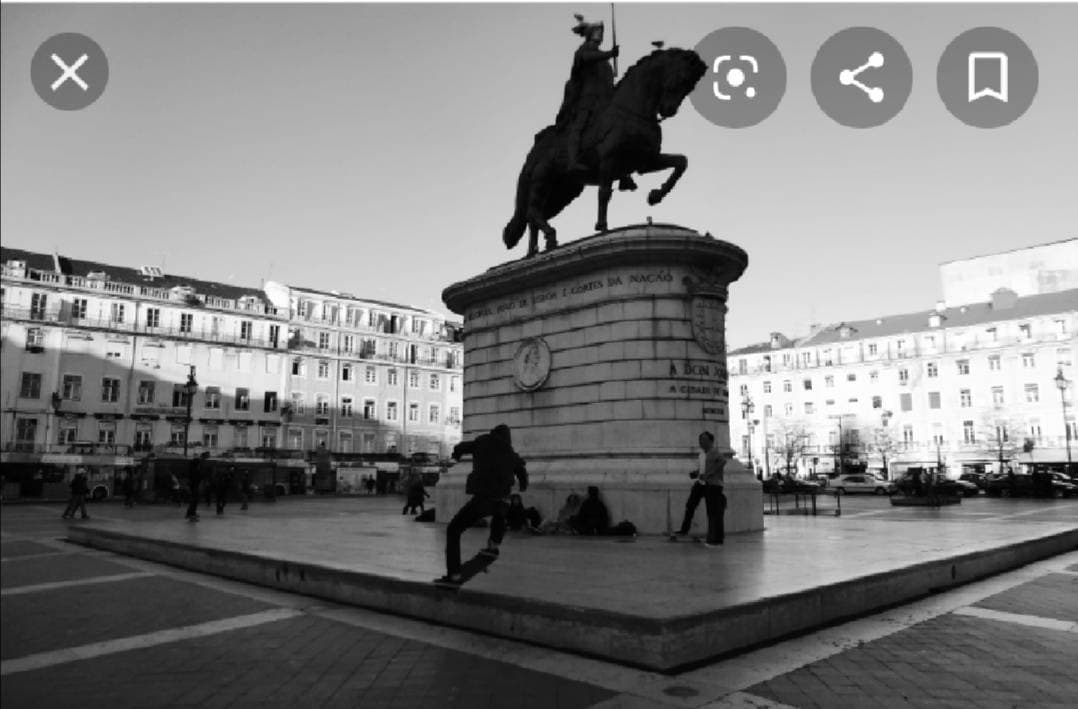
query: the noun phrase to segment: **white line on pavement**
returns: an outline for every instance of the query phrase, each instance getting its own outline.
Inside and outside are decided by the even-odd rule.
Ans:
[[[1042,617],[1038,616],[997,611],[978,607],[967,606],[953,610],[955,614],[975,617],[1032,627],[1073,632],[1078,632],[1078,623],[1074,622]]]
[[[150,572],[133,572],[131,573],[92,577],[68,581],[46,583],[13,587],[0,590],[0,596],[11,596],[91,584],[97,584],[123,581],[151,576]]]
[[[76,661],[85,660],[136,649],[143,649],[169,643],[197,638],[229,631],[247,628],[294,617],[302,613],[289,609],[274,609],[267,611],[189,626],[165,630],[31,655],[11,660],[0,661],[0,676],[40,669]]]

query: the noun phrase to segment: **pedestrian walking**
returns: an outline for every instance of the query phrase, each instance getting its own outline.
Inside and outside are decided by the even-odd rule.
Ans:
[[[464,455],[472,454],[473,468],[466,481],[466,493],[472,496],[450,521],[446,533],[446,575],[440,581],[456,585],[462,582],[460,540],[462,533],[483,518],[491,517],[488,545],[478,553],[494,558],[499,557],[499,547],[504,537],[509,496],[515,476],[520,492],[527,490],[528,481],[525,463],[512,447],[511,430],[506,424],[500,424],[487,434],[482,434],[472,441],[463,441],[455,446],[452,455],[457,461]]]
[[[673,536],[686,536],[690,534],[693,519],[700,502],[704,499],[705,486],[702,479],[705,466],[706,454],[702,449],[698,456],[696,470],[690,472],[691,488],[689,496],[685,504],[684,515],[680,526]]]
[[[63,519],[73,518],[76,511],[80,511],[82,520],[90,518],[86,511],[85,499],[89,490],[87,474],[85,468],[79,466],[70,484],[70,497],[67,507],[62,515]]]
[[[417,514],[416,509],[420,513],[425,511],[424,499],[431,496],[426,490],[421,475],[416,474],[408,485],[407,498],[402,514]]]
[[[230,492],[235,480],[235,465],[230,465],[225,468],[215,471],[214,478],[214,493],[216,500],[216,511],[217,515],[222,515],[226,506]]]
[[[704,485],[704,496],[708,519],[708,528],[705,546],[714,548],[720,546],[724,543],[724,517],[727,501],[724,491],[724,483],[723,472],[725,464],[725,459],[714,446],[714,435],[707,431],[699,435],[699,445],[704,454],[704,469],[702,474]]]
[[[198,510],[200,486],[201,486],[208,467],[209,452],[207,450],[197,457],[192,459],[189,466],[189,477],[190,499],[186,514],[186,519],[190,522],[199,522]]]
[[[239,475],[239,485],[241,500],[241,510],[245,511],[248,509],[248,505],[251,495],[251,480],[250,471],[244,468]]]

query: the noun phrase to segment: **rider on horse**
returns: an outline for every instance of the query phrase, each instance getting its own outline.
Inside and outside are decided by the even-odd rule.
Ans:
[[[588,171],[581,155],[581,146],[583,134],[594,117],[609,103],[614,91],[614,73],[609,61],[619,55],[619,48],[615,45],[609,52],[599,49],[605,35],[603,22],[585,22],[582,15],[575,15],[579,23],[571,30],[585,39],[575,52],[570,77],[566,83],[562,105],[557,115],[555,124],[559,129],[568,125],[568,157],[571,171]]]

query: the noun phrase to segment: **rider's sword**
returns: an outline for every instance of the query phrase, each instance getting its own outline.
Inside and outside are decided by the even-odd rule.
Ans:
[[[617,47],[616,30],[616,19],[613,1],[611,4],[611,18],[612,40],[613,46]],[[614,76],[618,77],[618,59],[616,55],[613,59],[613,68]]]

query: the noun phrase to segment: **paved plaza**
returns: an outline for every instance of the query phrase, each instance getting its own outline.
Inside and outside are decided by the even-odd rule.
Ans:
[[[887,610],[671,674],[656,673],[524,643],[278,591],[68,544],[57,506],[29,505],[3,508],[2,702],[5,707],[40,706],[687,707],[710,706],[1064,706],[1078,691],[1071,667],[1078,661],[1078,553],[1073,552]],[[351,546],[396,572],[429,581],[440,565],[439,528],[404,519],[394,498],[348,500],[294,500],[255,505],[243,520],[237,510],[188,526],[172,508],[94,505],[90,522],[210,536],[265,523],[277,531],[258,548],[269,551],[275,538],[285,548],[319,518],[335,533],[309,546],[314,557],[338,555]],[[668,563],[685,572],[697,594],[707,593],[711,571],[729,568],[715,558],[750,553],[731,543],[721,551],[645,538],[627,544],[609,540],[558,539],[510,536],[493,574],[476,580],[489,591],[546,579],[530,593],[570,596],[575,582],[601,576],[595,569],[542,568],[542,558],[578,543],[584,560],[619,554],[624,568]],[[851,530],[874,531],[869,520],[897,527],[875,543],[886,557],[916,528],[933,528],[939,538],[961,532],[983,538],[998,526],[1074,526],[1076,506],[1066,501],[978,500],[931,513],[947,519],[917,518],[918,511],[891,509],[869,500],[847,507],[844,519],[790,520],[797,525],[830,523],[834,546],[802,551],[804,568],[826,568],[820,556],[834,553]],[[608,579],[610,606],[648,608],[647,595],[662,592],[662,586],[634,586],[642,571],[626,571],[629,583]],[[481,543],[481,529],[466,536],[465,547]],[[608,577],[620,573],[615,563],[600,567]],[[690,609],[699,601],[686,596],[680,605]],[[665,595],[652,604],[677,603]],[[794,559],[776,551],[787,565]]]

